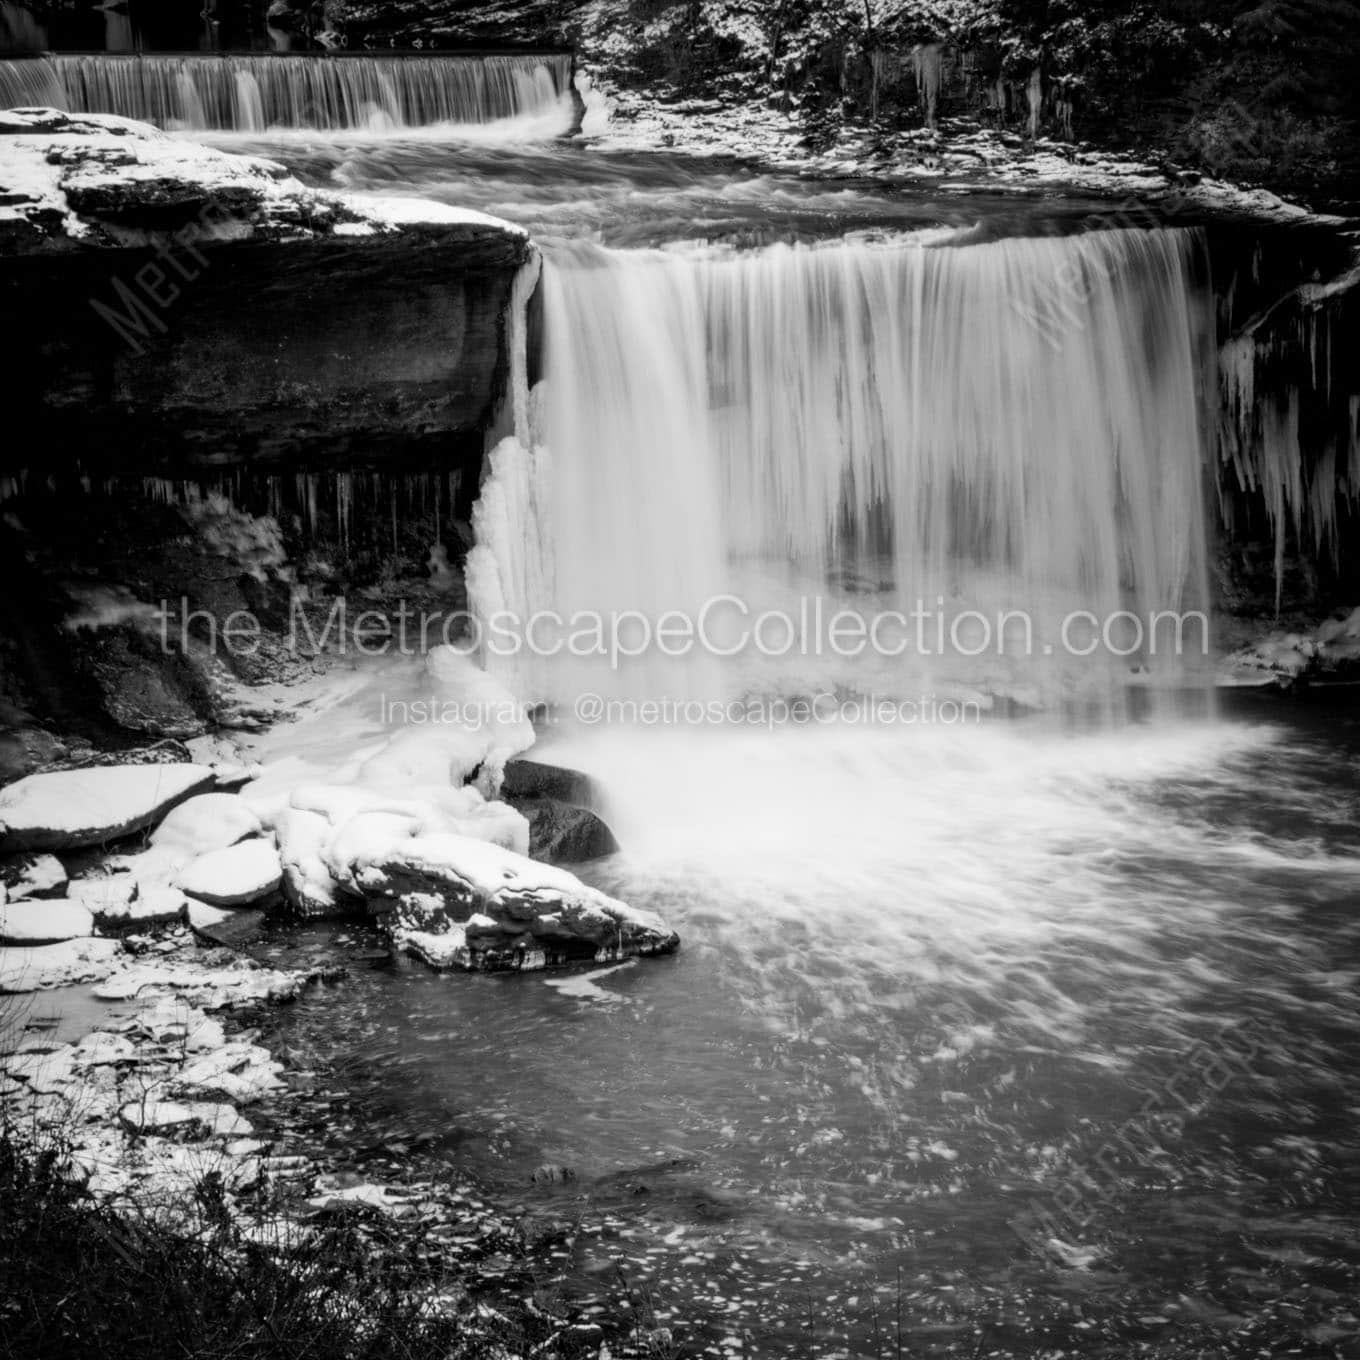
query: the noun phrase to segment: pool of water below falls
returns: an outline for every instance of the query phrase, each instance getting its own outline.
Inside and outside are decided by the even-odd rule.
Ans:
[[[347,980],[277,1014],[269,1042],[340,1090],[361,1114],[339,1140],[398,1175],[444,1164],[466,1170],[501,1204],[579,1224],[547,1284],[569,1292],[623,1279],[660,1322],[693,1323],[697,1350],[750,1355],[896,1355],[899,1316],[905,1355],[1353,1355],[1360,1344],[1360,1015],[1360,829],[1360,722],[1344,709],[1281,709],[1250,700],[1236,715],[1086,734],[1000,720],[952,729],[597,734],[557,740],[544,754],[587,767],[605,781],[624,852],[584,868],[588,881],[668,917],[685,939],[678,956],[576,975],[462,976],[367,956],[373,937],[340,925],[280,929],[265,951],[282,963],[316,954],[354,958]],[[542,1165],[569,1167],[572,1180],[534,1182]],[[411,1132],[437,1136],[411,1153]]]

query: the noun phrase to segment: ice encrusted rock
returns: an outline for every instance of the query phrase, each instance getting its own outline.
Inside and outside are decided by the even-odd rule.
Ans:
[[[180,873],[178,883],[183,892],[211,906],[228,907],[242,906],[259,901],[278,891],[282,880],[282,869],[279,853],[270,841],[253,839],[199,856]]]
[[[447,834],[393,839],[385,847],[375,841],[356,855],[347,868],[373,910],[386,916],[397,944],[436,966],[487,969],[525,969],[586,960],[600,961],[672,952],[680,941],[656,913],[635,909],[592,888],[569,873],[484,842]]]
[[[333,915],[337,908],[335,887],[325,860],[325,853],[333,832],[330,822],[322,815],[299,808],[287,807],[277,814],[273,824],[279,847],[285,897],[292,908],[301,915],[309,917]]]
[[[79,903],[62,900],[13,901],[0,906],[0,944],[27,946],[49,945],[92,936],[94,929],[93,913]]]
[[[0,790],[0,852],[64,849],[103,844],[131,834],[158,821],[179,802],[211,786],[214,778],[211,768],[189,763],[103,766],[30,775]]]
[[[124,951],[118,940],[94,938],[73,940],[45,946],[0,948],[0,993],[24,993],[74,983],[104,979],[114,972]]]

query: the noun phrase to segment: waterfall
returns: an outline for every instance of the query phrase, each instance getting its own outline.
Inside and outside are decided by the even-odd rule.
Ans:
[[[411,128],[445,124],[466,125],[562,113],[564,126],[570,107],[570,58],[566,55],[353,56],[227,55],[74,55],[0,62],[0,107],[44,103],[78,112],[108,112],[174,129],[257,132],[275,128],[304,128],[322,130]]]
[[[884,665],[999,688],[1027,680],[1069,689],[1076,675],[1108,684],[1140,666],[1175,681],[1182,665],[1146,642],[1097,657],[1035,659],[1073,609],[1098,617],[1207,609],[1203,407],[1211,381],[1212,322],[1206,290],[1197,285],[1200,240],[1193,231],[1130,230],[964,245],[935,235],[736,252],[701,248],[625,252],[578,244],[556,250],[544,274],[547,366],[544,436],[552,452],[551,520],[555,554],[548,605],[570,618],[579,611],[693,612],[724,592],[756,591],[752,614],[788,589],[924,604],[955,616],[970,608],[1026,631],[1007,611],[1026,611],[1033,631],[977,658],[959,642],[945,658],[912,654]],[[654,649],[627,673],[603,678],[616,692],[671,692],[697,681]],[[583,676],[559,669],[559,687],[567,692]],[[862,660],[847,672],[856,681],[868,675]]]

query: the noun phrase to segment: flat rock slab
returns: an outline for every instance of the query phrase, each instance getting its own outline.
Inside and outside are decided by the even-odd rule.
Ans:
[[[184,893],[211,906],[226,907],[244,906],[261,900],[280,890],[283,872],[278,852],[271,842],[255,839],[202,855],[186,867],[179,876],[178,886]]]
[[[127,900],[110,904],[102,909],[95,908],[96,921],[102,927],[112,928],[129,927],[142,927],[173,922],[184,918],[188,900],[178,888],[158,886],[139,886],[137,892]]]
[[[61,900],[12,902],[0,907],[0,944],[32,947],[91,937],[95,924],[93,914],[79,903]]]
[[[109,939],[80,939],[45,946],[0,948],[0,993],[23,993],[75,983],[106,979],[115,970],[124,951],[120,941]]]
[[[231,1105],[202,1103],[182,1103],[174,1101],[150,1100],[129,1102],[119,1109],[119,1119],[131,1132],[171,1134],[191,1139],[225,1136],[235,1137],[252,1133],[252,1127]]]
[[[156,823],[176,804],[212,786],[215,777],[210,767],[191,764],[149,764],[104,766],[31,775],[0,790],[0,852],[67,849],[109,843]]]
[[[187,917],[190,928],[196,936],[213,944],[232,949],[239,949],[258,937],[263,929],[266,919],[266,912],[247,908],[220,908],[188,898]]]

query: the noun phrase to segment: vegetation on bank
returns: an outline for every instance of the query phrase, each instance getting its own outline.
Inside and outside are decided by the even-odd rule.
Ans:
[[[503,1353],[485,1337],[471,1337],[455,1318],[430,1316],[420,1306],[431,1280],[427,1246],[411,1230],[394,1231],[359,1210],[336,1216],[290,1259],[249,1236],[224,1207],[220,1186],[208,1175],[199,1186],[195,1216],[203,1228],[177,1230],[158,1217],[102,1205],[62,1174],[58,1149],[50,1145],[36,1152],[10,1130],[0,1128],[0,1277],[5,1281],[0,1307],[0,1355],[36,1360],[64,1360],[79,1353],[114,1360],[183,1355],[196,1360],[323,1357],[327,1360],[466,1360]]]
[[[1360,0],[883,0],[427,0],[348,0],[343,6],[295,4],[299,25],[326,23],[350,42],[473,39],[572,43],[614,80],[686,96],[765,99],[800,112],[814,129],[829,120],[877,121],[887,129],[919,125],[926,117],[916,48],[944,45],[940,112],[975,113],[1027,128],[1029,82],[1037,69],[1044,93],[1041,131],[1159,153],[1222,176],[1337,205],[1360,202],[1360,86],[1353,74],[1360,60]]]

